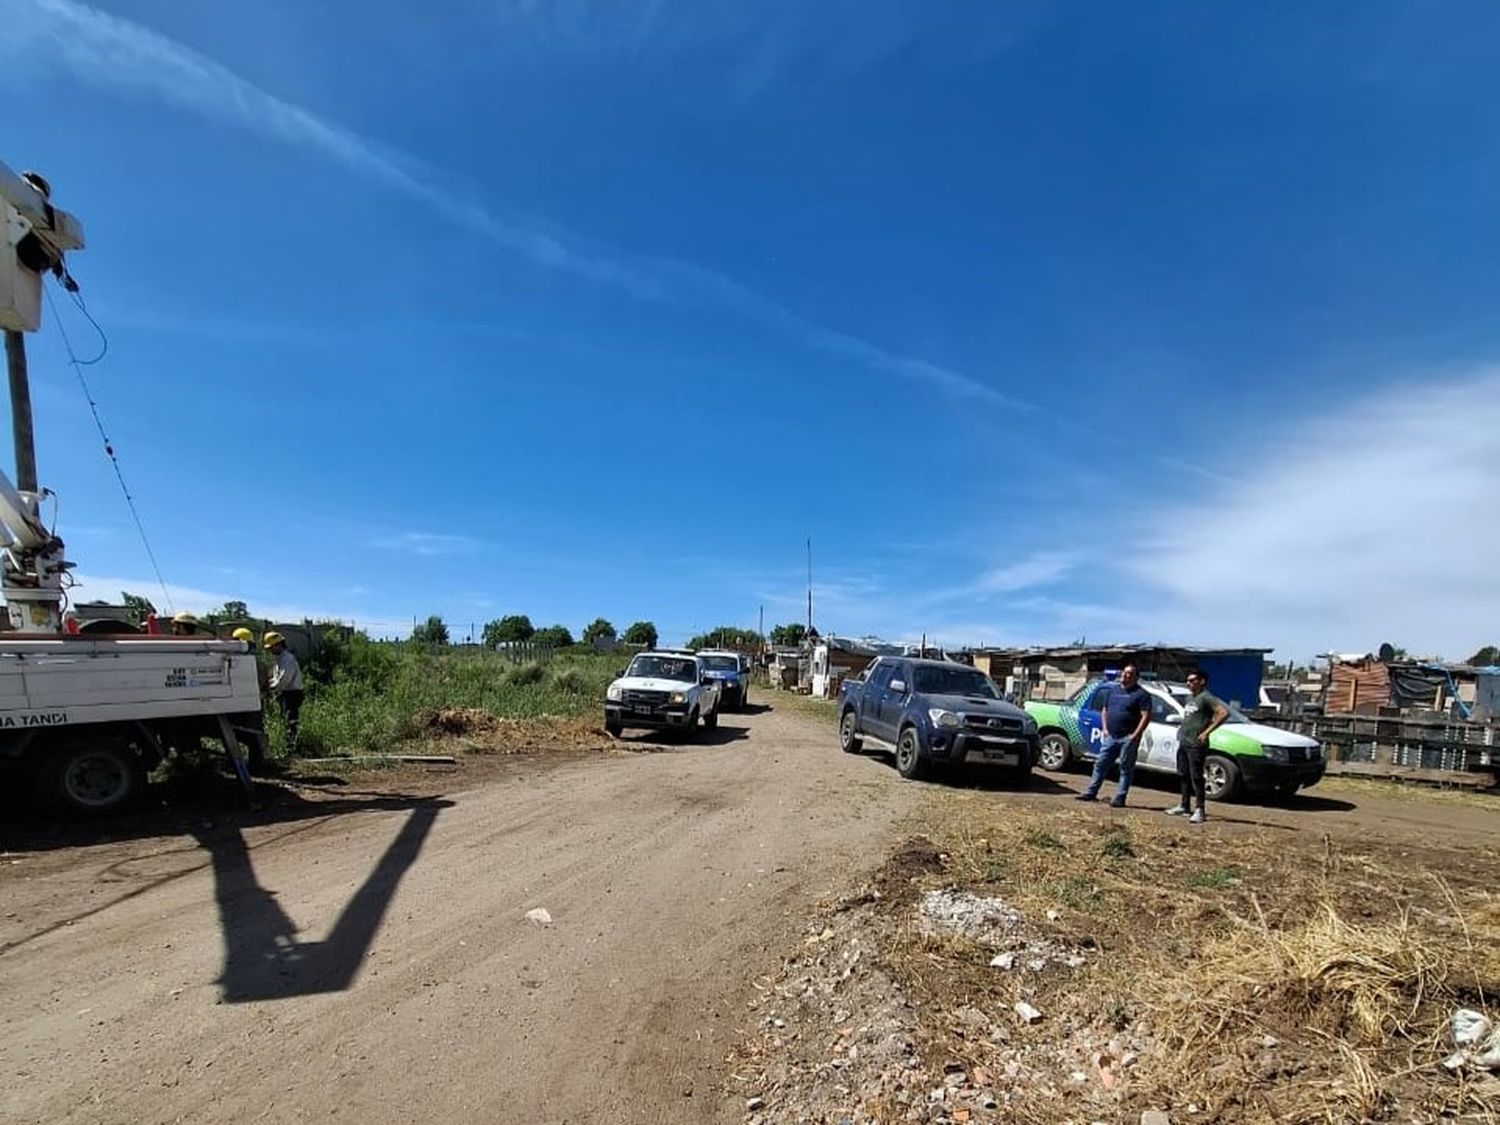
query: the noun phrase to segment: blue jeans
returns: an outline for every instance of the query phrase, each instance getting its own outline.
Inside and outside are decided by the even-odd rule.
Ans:
[[[1092,776],[1086,792],[1095,796],[1118,759],[1119,769],[1119,779],[1116,791],[1116,796],[1124,796],[1130,789],[1136,764],[1138,744],[1133,737],[1119,737],[1107,736],[1101,745],[1099,754],[1095,762]]]

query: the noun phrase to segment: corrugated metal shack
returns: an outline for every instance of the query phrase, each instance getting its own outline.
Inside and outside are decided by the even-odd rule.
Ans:
[[[1255,707],[1259,701],[1267,648],[1199,648],[1147,644],[1053,648],[976,650],[972,662],[1003,687],[1023,699],[1065,700],[1095,676],[1119,670],[1126,662],[1134,662],[1144,677],[1181,682],[1190,668],[1201,667],[1210,677],[1213,691],[1224,699]]]
[[[1457,718],[1468,718],[1477,701],[1480,670],[1467,665],[1401,660],[1381,660],[1375,656],[1353,657],[1327,653],[1328,666],[1323,704],[1327,713],[1377,714],[1390,708],[1402,712],[1454,713]]]

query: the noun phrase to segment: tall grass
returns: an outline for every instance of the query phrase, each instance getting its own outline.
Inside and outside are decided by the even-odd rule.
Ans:
[[[378,751],[417,734],[422,713],[445,708],[477,708],[502,717],[585,716],[601,711],[605,688],[626,658],[618,654],[564,653],[547,664],[516,664],[497,654],[480,650],[433,650],[354,637],[340,652],[316,656],[309,664],[317,666],[318,678],[309,677],[308,694],[302,713],[299,753],[306,756],[355,751]]]

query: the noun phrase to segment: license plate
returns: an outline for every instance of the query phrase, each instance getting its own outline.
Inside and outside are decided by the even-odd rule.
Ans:
[[[651,715],[653,710],[649,705],[637,705],[632,708],[633,713],[639,715]]]

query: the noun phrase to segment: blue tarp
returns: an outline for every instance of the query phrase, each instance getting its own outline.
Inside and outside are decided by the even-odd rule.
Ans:
[[[1238,702],[1242,707],[1251,708],[1259,705],[1263,671],[1263,657],[1257,653],[1196,655],[1196,662],[1209,677],[1209,690],[1216,696],[1226,701]]]

